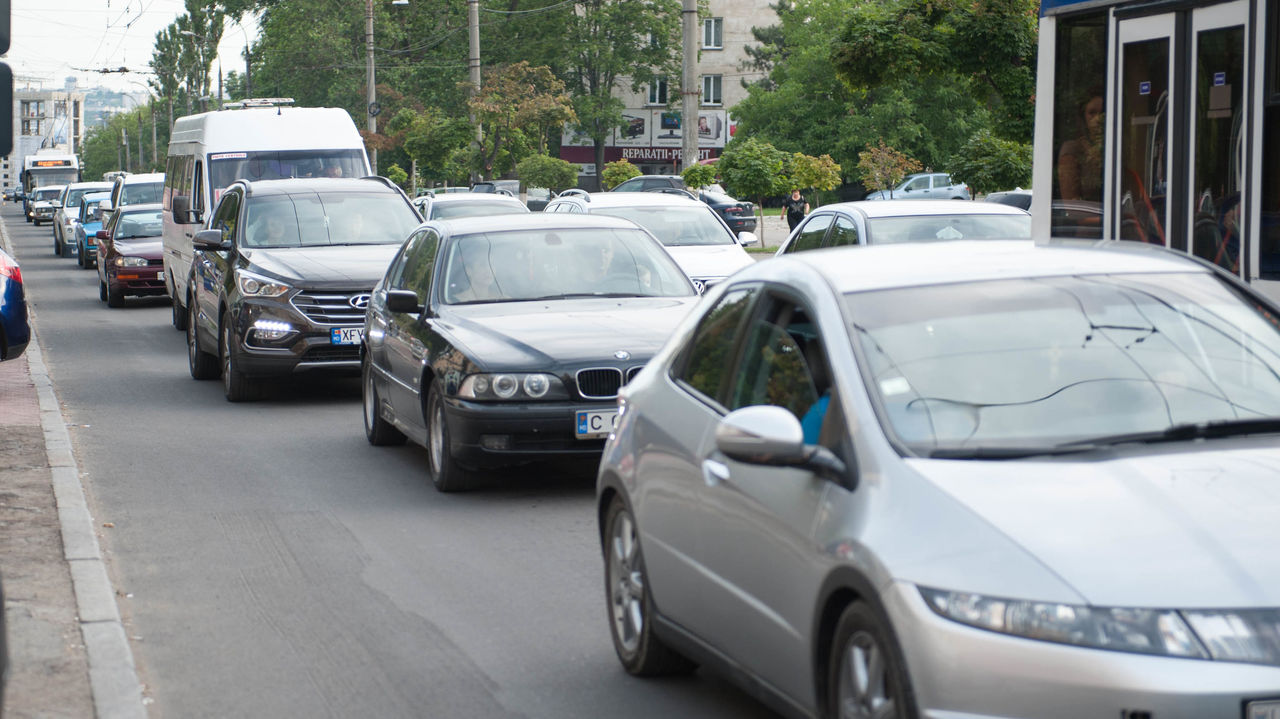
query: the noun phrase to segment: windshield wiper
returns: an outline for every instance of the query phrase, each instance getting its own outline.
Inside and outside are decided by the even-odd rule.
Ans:
[[[1155,443],[1185,441],[1196,439],[1210,439],[1257,434],[1280,433],[1280,418],[1267,417],[1259,418],[1214,421],[1203,423],[1192,423],[1176,424],[1159,431],[1119,434],[1073,441],[1058,445],[1059,449],[1079,446],[1107,446],[1128,443]]]
[[[523,298],[517,301],[538,301],[585,298],[622,298],[647,297],[647,295],[639,295],[635,293],[612,293],[601,292],[597,293],[571,293],[547,295],[529,298]]]
[[[997,460],[1080,453],[1093,450],[1094,446],[1080,445],[1059,445],[1055,446],[988,446],[935,448],[928,453],[928,458],[943,459],[988,459]]]

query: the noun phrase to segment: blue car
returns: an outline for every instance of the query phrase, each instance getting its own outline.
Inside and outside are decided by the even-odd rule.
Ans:
[[[75,232],[75,247],[77,263],[82,269],[93,269],[96,265],[96,233],[103,228],[103,211],[100,205],[102,201],[110,199],[110,192],[93,192],[82,196]]]
[[[9,360],[21,356],[30,340],[30,329],[21,272],[17,263],[10,255],[0,249],[0,360]]]

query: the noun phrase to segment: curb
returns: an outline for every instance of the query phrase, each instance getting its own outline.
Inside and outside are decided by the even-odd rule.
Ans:
[[[100,719],[147,719],[141,685],[100,548],[72,449],[71,440],[44,361],[33,320],[31,339],[26,351],[28,367],[37,392],[42,427],[60,523],[64,554],[70,569],[82,636],[88,660],[90,685],[96,716]],[[6,225],[0,220],[0,243],[13,255]]]

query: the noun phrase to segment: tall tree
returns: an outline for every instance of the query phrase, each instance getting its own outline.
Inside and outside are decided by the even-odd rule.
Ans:
[[[478,168],[486,178],[493,178],[495,164],[503,152],[510,152],[514,140],[536,137],[536,153],[543,154],[546,146],[545,140],[548,129],[576,119],[563,83],[546,66],[532,67],[526,61],[510,65],[487,68],[479,93],[468,104],[484,129]],[[509,157],[511,166],[523,159],[522,155]]]

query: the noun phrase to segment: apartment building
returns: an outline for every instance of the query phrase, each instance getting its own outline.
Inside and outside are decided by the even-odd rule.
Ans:
[[[7,156],[0,158],[0,189],[8,189],[20,185],[19,174],[22,170],[24,158],[42,148],[52,148],[75,154],[80,152],[84,137],[84,93],[76,90],[74,78],[68,78],[64,88],[60,90],[27,87],[15,88],[13,100],[13,125],[15,132],[13,151]]]
[[[748,58],[745,47],[756,44],[750,29],[777,23],[777,17],[768,0],[708,0],[706,14],[701,16],[700,49],[696,71],[700,93],[697,119],[699,131],[699,160],[718,157],[735,130],[732,107],[748,94],[742,83],[759,79],[764,73],[742,69]],[[605,147],[605,162],[627,159],[646,174],[676,174],[681,168],[682,145],[680,79],[676,76],[651,83],[639,93],[629,92],[629,81],[623,80],[615,94],[625,102],[625,128],[615,132]],[[579,166],[584,181],[597,175],[592,140],[566,128],[559,157]]]

